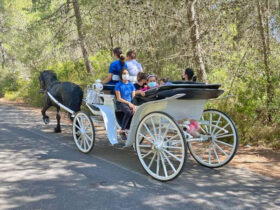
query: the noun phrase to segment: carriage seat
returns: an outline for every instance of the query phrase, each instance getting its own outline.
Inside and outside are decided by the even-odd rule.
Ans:
[[[102,92],[106,93],[104,94],[115,95],[115,90],[114,92],[115,86],[115,84],[105,84],[104,83],[103,88]]]
[[[210,99],[219,97],[224,91],[219,89],[220,85],[218,84],[214,84],[192,83],[184,83],[186,82],[181,83],[177,82],[179,83],[174,83],[170,85],[166,85],[155,88],[148,90],[145,92],[145,96],[136,95],[133,100],[133,103],[138,106],[144,103],[152,101],[160,100],[166,98],[171,97],[177,94],[186,94],[178,99],[187,100],[209,99]]]

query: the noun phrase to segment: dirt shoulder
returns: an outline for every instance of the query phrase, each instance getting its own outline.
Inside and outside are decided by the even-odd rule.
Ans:
[[[240,145],[238,149],[237,153],[234,158],[228,165],[238,168],[245,168],[257,173],[278,179],[280,179],[280,151],[275,151],[271,149],[267,148],[253,147],[245,147]],[[9,101],[3,98],[0,98],[0,103],[7,105],[14,106],[25,109],[27,108],[37,114],[41,114],[41,109],[37,107],[31,107],[30,105],[26,104],[21,101]],[[66,123],[72,123],[68,119],[66,113],[62,113],[62,120]],[[48,112],[51,117],[51,115],[55,116],[55,111],[50,110]]]

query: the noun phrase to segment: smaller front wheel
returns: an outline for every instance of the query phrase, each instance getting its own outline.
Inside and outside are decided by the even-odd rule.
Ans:
[[[73,135],[74,141],[80,152],[81,151],[83,153],[89,153],[92,149],[94,145],[95,139],[95,131],[93,123],[90,117],[86,112],[83,111],[79,111],[75,116],[73,122]]]

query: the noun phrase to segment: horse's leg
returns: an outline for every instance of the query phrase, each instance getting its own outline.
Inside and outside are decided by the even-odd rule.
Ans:
[[[56,117],[57,121],[57,125],[55,129],[54,128],[55,133],[60,133],[61,132],[60,121],[61,117],[59,113],[60,109],[59,105],[57,108],[56,106],[57,112]]]
[[[49,118],[46,114],[47,109],[51,106],[51,104],[49,100],[47,95],[46,94],[44,98],[44,102],[45,102],[43,107],[41,111],[41,112],[43,116],[43,120],[45,124],[48,124],[50,122]]]

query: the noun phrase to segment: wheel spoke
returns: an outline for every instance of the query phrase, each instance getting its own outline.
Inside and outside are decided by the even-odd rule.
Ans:
[[[156,174],[159,175],[159,153],[157,153],[157,163]]]
[[[221,128],[222,127],[218,127],[219,129],[219,131],[214,135],[217,135],[222,131],[226,132],[222,134],[225,134],[229,132],[225,129],[229,124],[229,121],[225,126]]]
[[[78,116],[77,118],[76,118],[79,124],[80,128],[82,127],[82,124]]]
[[[89,149],[90,145],[87,138],[85,138],[85,141]]]
[[[210,143],[209,148],[209,164],[211,164],[211,149],[212,147]]]
[[[166,136],[169,130],[169,128],[171,124],[170,121],[168,125],[169,126],[167,126],[165,131],[162,137],[163,140]]]
[[[167,177],[168,176],[165,163],[164,164],[164,160],[161,152],[160,154],[159,152],[160,156],[160,157],[164,171],[165,177]]]
[[[163,146],[163,148],[176,149],[182,149],[182,147],[168,146]]]
[[[209,124],[210,122],[209,128],[210,132],[208,133],[212,134],[212,114],[210,112],[210,117]]]
[[[79,136],[77,140],[79,142],[80,141],[82,136]]]
[[[233,147],[233,145],[227,143],[217,140],[214,141],[217,142],[230,147]]]
[[[206,133],[210,132],[208,131],[208,127],[209,126],[205,125]],[[204,116],[202,116],[202,120],[205,121]]]
[[[216,143],[215,141],[214,143],[221,152],[225,155],[226,155],[226,157],[230,156],[217,144]]]
[[[167,143],[168,143],[168,142],[173,140],[175,137],[179,136],[177,133],[176,135],[164,142]]]
[[[139,131],[139,135],[140,135],[147,140],[152,144],[154,144],[153,141],[153,139],[151,139],[148,137],[144,135],[140,132]],[[153,137],[152,136],[152,138],[153,138]]]
[[[156,127],[155,126],[154,121],[152,115],[151,117],[151,121],[153,128],[155,136],[156,135],[157,135]]]
[[[215,137],[217,138],[222,138],[227,137],[234,136],[234,134],[227,134],[225,135],[221,135]]]
[[[220,122],[222,116],[220,115],[217,122],[216,122],[215,126],[213,130],[213,134],[214,134],[217,127]]]
[[[214,144],[213,146],[213,150],[215,155],[217,159],[219,164],[220,164],[220,160],[216,151],[215,146]]]
[[[178,161],[181,162],[181,159],[176,156],[170,152],[164,149],[163,148],[164,152],[165,152],[174,158]]]
[[[90,130],[85,132],[87,134],[92,134],[92,131]]]
[[[75,123],[75,127],[80,130],[82,129]]]
[[[150,151],[141,157],[143,158],[143,159],[149,155],[154,151],[152,150]]]
[[[150,168],[154,160],[156,155],[157,155],[157,152],[155,152],[148,166],[148,168]]]
[[[146,144],[143,144],[139,145],[139,147],[146,148],[151,148],[153,146],[151,145]]]
[[[208,133],[203,129],[202,125],[199,125],[200,129],[206,134]],[[205,124],[205,126],[206,126],[206,125]]]
[[[86,138],[91,142],[92,142],[92,139],[86,134],[85,133]]]
[[[162,152],[165,158],[174,172],[176,172],[176,168],[175,170],[174,166],[169,159],[165,152],[164,151]]]
[[[162,129],[161,131],[162,127],[161,118],[160,116],[159,123],[159,135],[161,138]]]
[[[143,123],[144,126],[152,138],[154,142],[155,140],[155,138],[146,124],[147,123]]]

